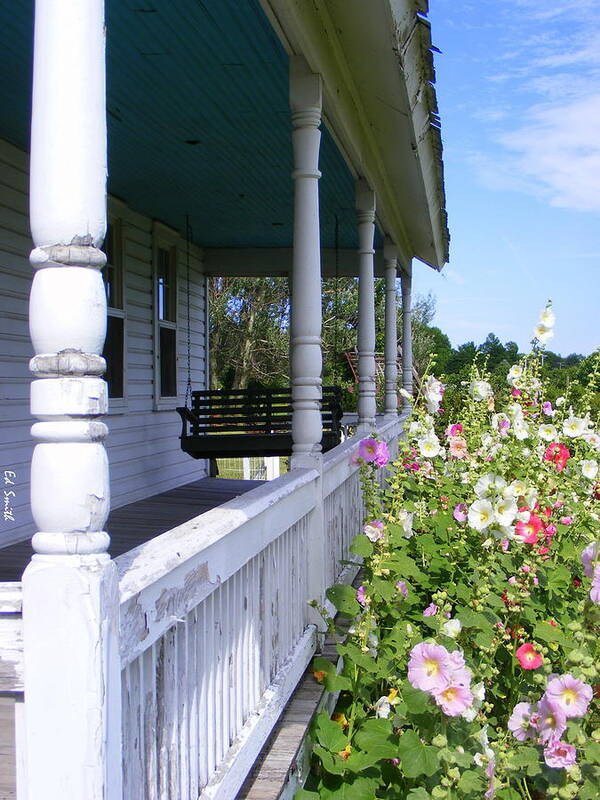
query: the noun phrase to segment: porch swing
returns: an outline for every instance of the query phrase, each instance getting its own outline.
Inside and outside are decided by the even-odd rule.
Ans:
[[[176,408],[182,420],[181,449],[196,459],[212,459],[228,457],[267,456],[290,456],[292,452],[292,397],[290,389],[193,390],[191,379],[190,269],[190,251],[191,229],[186,216],[187,328],[187,382],[184,406]],[[325,386],[322,391],[322,403],[321,412],[323,432],[321,443],[322,451],[327,452],[342,441],[342,388],[335,386]]]

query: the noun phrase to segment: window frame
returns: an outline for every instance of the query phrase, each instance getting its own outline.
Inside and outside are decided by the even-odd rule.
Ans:
[[[107,317],[123,319],[123,342],[122,365],[123,397],[108,397],[108,415],[127,413],[129,407],[128,398],[127,341],[127,319],[125,289],[125,270],[123,224],[122,216],[118,213],[120,209],[116,203],[111,199],[108,206],[107,221],[113,232],[113,263],[109,265],[113,268],[116,279],[117,298],[121,305],[109,306],[107,301]]]
[[[153,379],[154,411],[172,410],[181,405],[180,397],[178,353],[179,337],[179,300],[178,296],[179,286],[178,250],[179,235],[175,231],[161,223],[154,221],[152,232],[152,307],[153,329]],[[160,335],[161,329],[173,330],[175,334],[175,395],[164,396],[160,394],[161,386]],[[173,319],[159,319],[158,270],[159,250],[169,250],[173,277],[173,291],[170,302]]]

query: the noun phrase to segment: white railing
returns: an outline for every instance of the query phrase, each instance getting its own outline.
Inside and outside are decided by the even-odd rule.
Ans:
[[[308,625],[308,582],[306,554],[309,549],[310,521],[316,501],[317,471],[301,469],[207,513],[116,559],[120,574],[124,798],[138,798],[233,798],[315,650],[315,629]]]
[[[310,561],[316,552],[325,554],[319,593],[333,583],[352,580],[359,563],[343,566],[352,537],[360,531],[364,515],[357,467],[351,463],[361,437],[354,437],[323,456],[323,474],[311,469],[295,470],[155,538],[115,560],[119,574],[121,686],[107,689],[122,707],[123,800],[230,800],[236,795],[315,651],[317,638],[308,603],[318,596]],[[22,730],[23,669],[20,583],[0,584],[0,691],[14,697],[18,730]],[[403,421],[381,424],[377,433],[388,441],[393,452]],[[23,736],[17,735],[18,775],[24,775]]]

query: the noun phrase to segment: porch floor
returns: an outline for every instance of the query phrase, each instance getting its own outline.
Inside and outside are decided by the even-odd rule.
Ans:
[[[205,478],[135,502],[113,510],[108,519],[107,530],[111,538],[110,553],[113,558],[132,549],[140,544],[240,495],[264,483],[256,480],[237,480],[214,478]],[[0,549],[0,581],[20,581],[22,574],[32,555],[31,541],[27,540]]]

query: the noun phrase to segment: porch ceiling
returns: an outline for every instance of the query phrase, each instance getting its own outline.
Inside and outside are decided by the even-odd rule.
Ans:
[[[107,57],[109,156],[109,191],[139,211],[182,231],[188,213],[196,243],[207,248],[289,248],[292,243],[293,198],[288,83],[288,56],[257,0],[107,0]],[[0,135],[23,149],[28,150],[32,48],[33,0],[22,0],[17,4],[0,4],[0,75]],[[324,125],[320,162],[323,176],[320,185],[322,242],[325,248],[334,248],[337,216],[340,248],[356,248],[354,177]],[[411,255],[436,261],[413,248]]]

